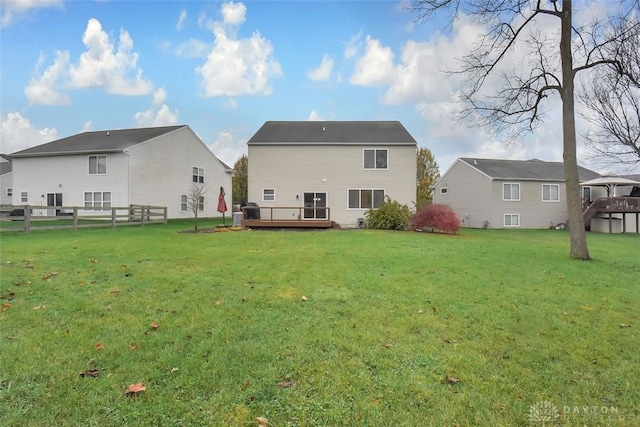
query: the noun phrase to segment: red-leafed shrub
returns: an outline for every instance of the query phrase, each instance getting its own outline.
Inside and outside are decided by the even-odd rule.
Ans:
[[[440,204],[431,204],[417,211],[411,218],[411,225],[416,229],[422,230],[429,229],[432,231],[437,230],[450,233],[456,233],[460,228],[460,221],[458,217],[449,206]]]

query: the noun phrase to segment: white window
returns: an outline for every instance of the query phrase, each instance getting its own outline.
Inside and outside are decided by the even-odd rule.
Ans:
[[[448,188],[446,187],[442,187],[440,190],[440,194],[448,194]]]
[[[520,183],[503,183],[503,200],[508,201],[520,201]]]
[[[7,188],[6,191],[6,196],[8,197],[12,197],[12,188]]]
[[[363,149],[363,165],[364,169],[388,169],[388,149]]]
[[[84,192],[84,206],[86,210],[106,210],[111,208],[111,192]]]
[[[21,192],[21,203],[27,203],[28,201],[28,193],[26,192]]]
[[[205,200],[204,196],[199,196],[198,199],[198,210],[200,211],[204,211],[205,207]]]
[[[192,170],[193,175],[192,178],[192,182],[195,183],[204,183],[204,168],[193,167]]]
[[[106,170],[107,166],[106,162],[108,157],[105,155],[93,155],[89,157],[89,174],[94,175],[99,175],[106,174]]]
[[[519,214],[505,214],[504,217],[504,226],[507,227],[520,227]]]
[[[385,195],[385,190],[381,189],[348,189],[348,209],[366,209],[379,208],[384,203]]]
[[[581,198],[587,202],[591,203],[591,187],[587,186],[588,187],[581,187]]]
[[[187,211],[188,209],[188,199],[187,195],[181,195],[181,211]]]
[[[546,202],[559,202],[559,184],[542,184],[542,200]]]
[[[262,191],[262,201],[275,201],[275,189],[271,188],[264,188]]]

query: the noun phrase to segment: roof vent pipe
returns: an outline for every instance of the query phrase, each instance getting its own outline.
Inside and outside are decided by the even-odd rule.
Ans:
[[[110,136],[110,132],[108,130],[106,133],[107,136]]]

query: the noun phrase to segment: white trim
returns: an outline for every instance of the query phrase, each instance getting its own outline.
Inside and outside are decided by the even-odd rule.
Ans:
[[[541,186],[541,198],[542,202],[547,203],[558,203],[560,200],[560,185],[558,184],[552,184],[542,183]],[[557,188],[556,197],[556,199],[550,198],[545,200],[544,195],[544,187],[546,186],[550,187],[554,186]],[[551,190],[549,190],[549,196],[551,197]]]
[[[388,147],[382,148],[375,148],[371,147],[369,148],[363,148],[362,153],[362,170],[368,171],[383,170],[390,170],[390,151]],[[386,157],[386,168],[379,168],[375,167],[377,155],[377,151],[386,151],[387,156]],[[374,168],[369,168],[365,167],[365,152],[374,150]]]
[[[376,209],[373,207],[374,203],[375,195],[374,197],[375,191],[383,191],[383,204],[387,194],[386,189],[382,188],[347,188],[346,197],[347,195],[347,200],[346,207],[347,205],[347,210],[352,211],[366,211],[370,209]],[[349,194],[351,190],[359,192],[359,198],[358,202],[360,207],[362,204],[362,197],[361,192],[364,190],[368,190],[372,191],[372,208],[365,208],[361,207],[355,208],[350,207],[350,199]]]
[[[520,227],[520,214],[512,214],[506,213],[504,214],[503,215],[503,226],[506,227],[511,228],[515,228]],[[517,217],[517,223],[516,225],[512,224],[508,225],[506,223],[506,219],[508,215],[512,220],[514,216],[516,219]]]
[[[88,175],[107,175],[108,173],[107,156],[108,158],[107,154],[94,154],[87,156]],[[105,167],[105,171],[104,173],[100,173],[99,168],[99,159],[100,157],[104,157]],[[92,156],[96,158],[96,171],[95,173],[91,173],[91,160]]]
[[[521,198],[520,183],[516,182],[502,182],[502,199],[503,201],[512,202],[516,202],[521,200]],[[511,185],[509,186],[517,185],[518,189],[518,198],[512,198],[506,199],[505,196],[505,185]],[[512,192],[510,190],[510,196]]]
[[[276,192],[275,188],[262,188],[261,193],[261,197],[263,202],[275,202],[276,200]],[[269,190],[273,191],[273,199],[265,199],[265,190]]]

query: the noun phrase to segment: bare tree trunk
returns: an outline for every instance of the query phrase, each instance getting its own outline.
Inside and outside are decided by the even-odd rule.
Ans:
[[[563,81],[561,91],[561,95],[563,107],[563,153],[566,187],[566,193],[569,221],[570,243],[570,256],[577,259],[588,260],[590,259],[587,243],[579,185],[579,171],[577,162],[576,131],[574,107],[574,84],[573,53],[571,47],[572,11],[571,0],[563,0],[561,16],[561,36],[560,47]]]

